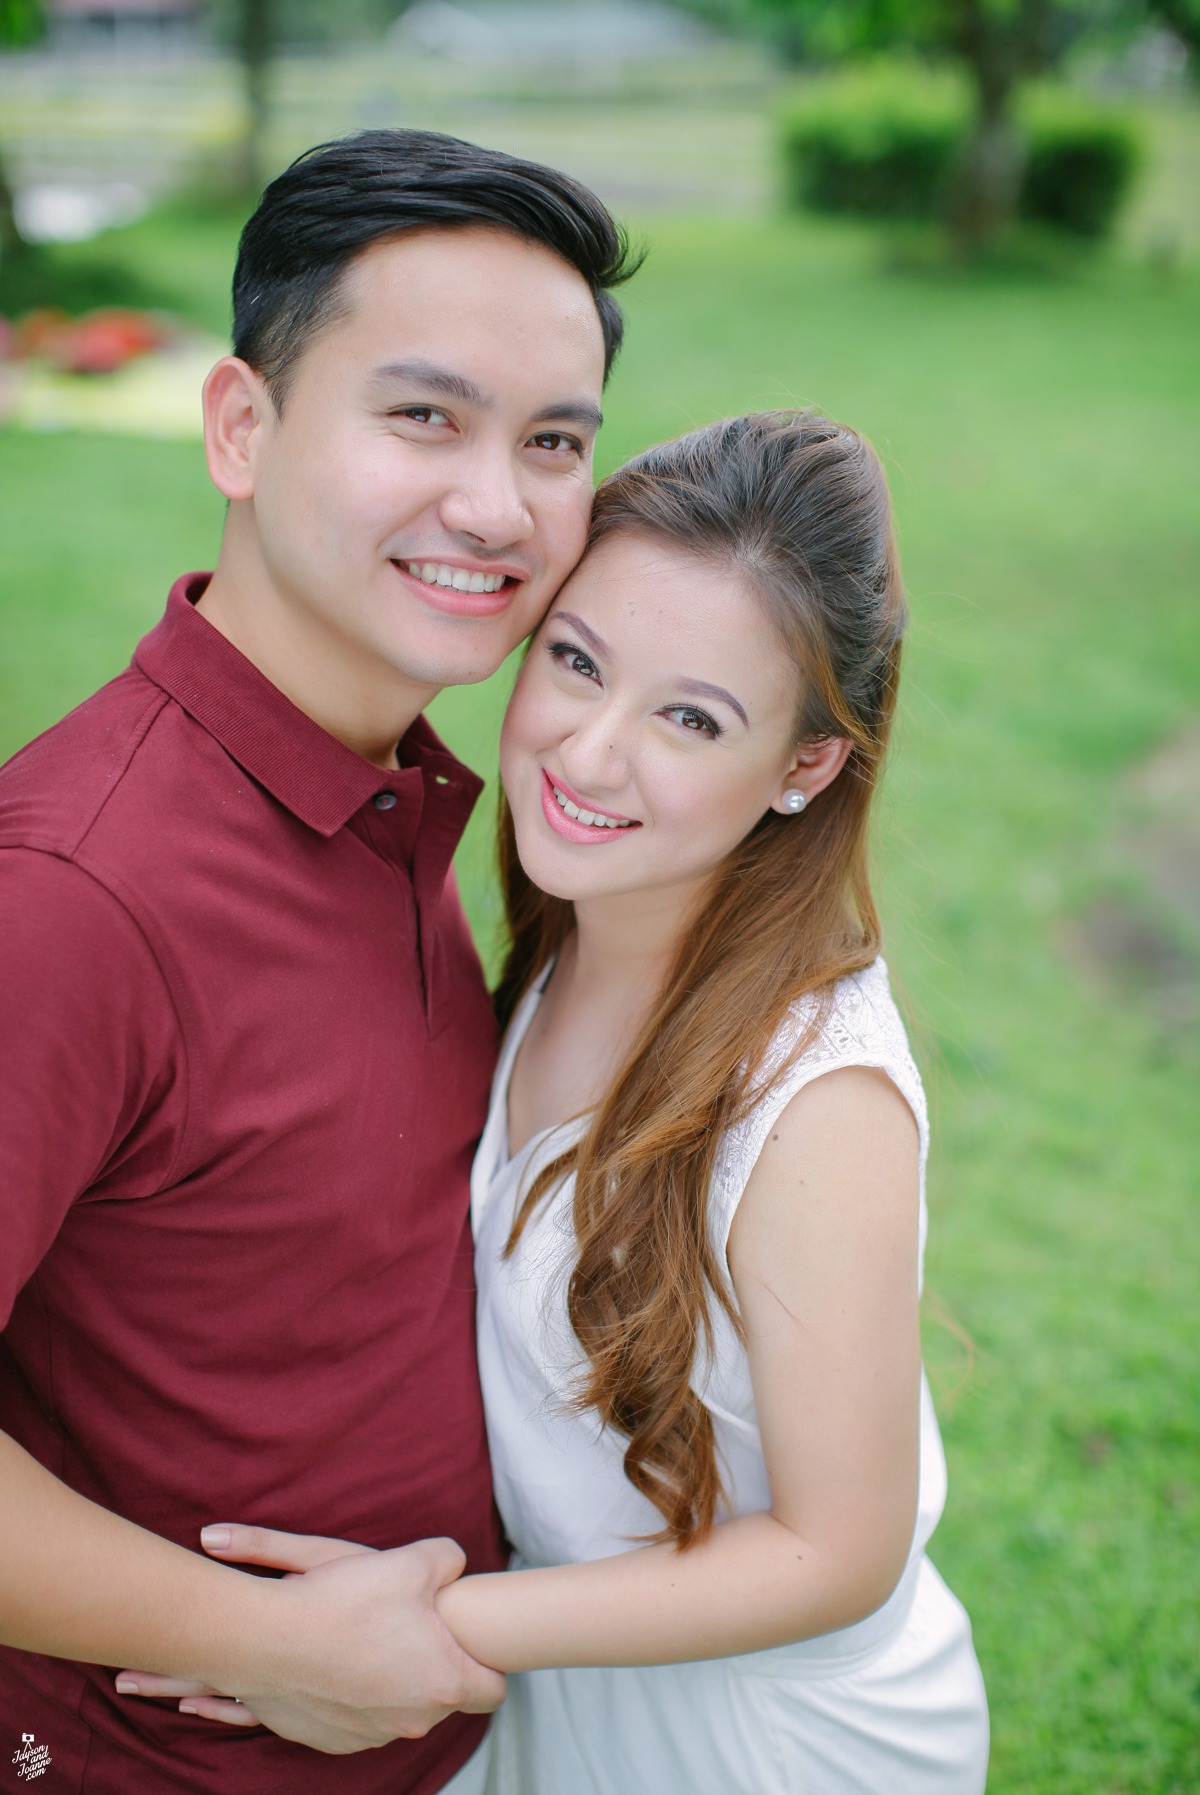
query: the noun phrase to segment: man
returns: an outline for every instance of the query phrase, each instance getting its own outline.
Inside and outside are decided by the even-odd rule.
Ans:
[[[103,1795],[182,1790],[427,1794],[446,1785],[473,1752],[504,1684],[459,1651],[433,1613],[435,1591],[462,1571],[501,1563],[475,1369],[466,1177],[485,1106],[494,1044],[489,1004],[448,871],[478,786],[419,715],[440,686],[485,679],[536,623],[584,544],[601,388],[622,333],[610,288],[632,271],[621,236],[596,198],[557,173],[432,134],[372,132],[309,154],[272,184],[243,235],[234,285],[234,347],[204,386],[207,463],[230,505],[215,574],[182,579],[127,672],[19,755],[0,775],[0,1296],[0,1522],[0,1716],[50,1754],[45,1788]],[[291,1583],[249,1576],[197,1556],[199,1526],[221,1516],[343,1536],[385,1549]],[[108,1665],[198,1678],[246,1699],[276,1732],[234,1731],[118,1697]]]

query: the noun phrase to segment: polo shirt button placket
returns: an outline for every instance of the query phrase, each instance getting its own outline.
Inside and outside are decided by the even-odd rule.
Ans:
[[[394,808],[397,802],[396,794],[389,791],[382,791],[375,795],[372,801],[376,811],[385,812]]]

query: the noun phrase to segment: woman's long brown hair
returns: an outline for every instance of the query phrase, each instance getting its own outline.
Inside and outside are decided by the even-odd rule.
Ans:
[[[570,1319],[589,1363],[576,1400],[626,1439],[625,1474],[664,1517],[658,1538],[686,1547],[712,1528],[722,1493],[710,1415],[692,1387],[700,1354],[712,1350],[714,1302],[742,1332],[728,1278],[708,1235],[708,1199],[716,1152],[725,1133],[763,1092],[763,1059],[795,1004],[809,998],[812,1016],[792,1059],[816,1036],[834,983],[875,959],[880,933],[867,873],[868,813],[894,710],[905,609],[884,475],[874,452],[861,436],[813,413],[767,413],[721,422],[649,451],[609,476],[597,492],[589,546],[616,534],[642,536],[728,569],[759,594],[797,666],[797,743],[849,737],[852,751],[840,775],[796,818],[769,810],[713,876],[708,900],[686,930],[648,1020],[583,1137],[540,1173],[523,1200],[507,1245],[511,1254],[534,1208],[572,1171],[578,1257],[567,1288]],[[517,857],[511,816],[501,800],[500,855],[510,943],[496,1002],[503,1022],[573,928],[572,906],[533,887]]]

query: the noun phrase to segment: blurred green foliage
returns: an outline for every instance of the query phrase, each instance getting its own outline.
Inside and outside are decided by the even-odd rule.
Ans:
[[[42,0],[0,0],[0,51],[25,48],[39,41],[45,29],[45,14]]]
[[[780,112],[786,191],[790,200],[818,211],[856,213],[874,217],[934,217],[944,210],[950,169],[968,125],[969,102],[964,83],[953,72],[894,61],[855,67],[835,76],[804,84],[784,100]]]
[[[1104,894],[1154,915],[1143,866],[1118,854],[1113,827],[1136,811],[1127,773],[1200,712],[1194,447],[1200,416],[1200,275],[1102,255],[1081,260],[1066,279],[994,264],[934,281],[881,265],[877,235],[853,220],[785,217],[653,222],[647,266],[623,293],[630,329],[606,404],[602,471],[638,448],[715,416],[762,405],[816,402],[868,431],[890,469],[912,611],[897,749],[882,792],[878,869],[889,959],[907,1004],[935,1112],[926,1352],[950,1458],[950,1501],[932,1555],[971,1613],[994,1716],[990,1795],[1190,1795],[1200,1786],[1200,1382],[1194,1345],[1197,1266],[1194,1043],[1161,1025],[1144,992],[1080,974],[1063,949],[1079,917]],[[197,445],[71,436],[38,438],[0,432],[1,752],[12,749],[121,667],[179,571],[213,562],[223,517]],[[211,328],[224,321],[236,223],[178,207],[112,237],[142,281],[177,285],[178,302]],[[439,698],[434,719],[460,753],[490,776],[509,672]],[[496,915],[487,795],[457,861],[472,919],[487,949]],[[945,1310],[973,1337],[976,1364],[969,1370]]]
[[[970,129],[971,104],[965,81],[953,70],[895,60],[855,66],[839,74],[801,86],[780,108],[786,189],[791,199],[819,211],[856,213],[875,217],[923,218],[946,217]],[[1023,159],[1017,204],[1019,216],[1089,238],[1110,232],[1140,161],[1141,137],[1131,117],[1068,88],[1041,83],[1022,94],[1017,116]]]
[[[1076,91],[1037,86],[1025,95],[1021,113],[1027,151],[1019,202],[1020,215],[1084,237],[1099,238],[1110,233],[1144,157],[1144,141],[1132,118],[1090,101]]]

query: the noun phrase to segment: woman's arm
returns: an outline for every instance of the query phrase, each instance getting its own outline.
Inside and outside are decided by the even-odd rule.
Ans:
[[[576,1565],[464,1577],[439,1591],[436,1610],[466,1653],[501,1672],[551,1666],[669,1662],[747,1652],[835,1630],[874,1612],[893,1590],[906,1562],[916,1513],[920,1365],[917,1310],[918,1140],[911,1111],[882,1073],[856,1068],[823,1075],[788,1104],[748,1183],[732,1229],[728,1258],[747,1333],[750,1368],[772,1495],[772,1510],[719,1524],[704,1542],[686,1551],[655,1545]],[[234,1526],[219,1556],[305,1572],[346,1545]],[[196,1712],[252,1725],[255,1713],[231,1708],[198,1685],[143,1676],[142,1693],[188,1696]]]
[[[832,1631],[875,1611],[895,1587],[907,1558],[916,1512],[920,1359],[917,1309],[918,1143],[912,1112],[884,1073],[850,1068],[813,1081],[787,1106],[748,1183],[733,1226],[728,1259],[747,1332],[749,1360],[772,1495],[772,1510],[719,1524],[706,1541],[684,1552],[659,1545],[577,1565],[464,1578],[440,1592],[438,1609],[466,1652],[503,1671],[557,1665],[650,1663],[736,1654]]]

